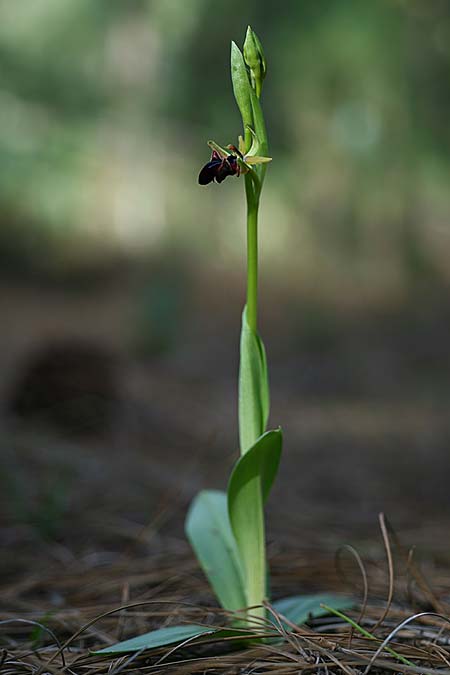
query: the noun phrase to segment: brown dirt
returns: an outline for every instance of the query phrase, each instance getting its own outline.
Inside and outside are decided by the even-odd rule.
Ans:
[[[2,546],[0,620],[16,618],[44,621],[62,642],[92,618],[129,601],[169,601],[177,604],[129,610],[99,621],[76,639],[69,660],[79,659],[73,673],[107,672],[107,666],[86,658],[87,650],[169,622],[203,616],[213,600],[183,537],[182,525],[187,506],[198,489],[223,486],[236,455],[235,377],[237,328],[230,312],[206,320],[194,311],[181,341],[169,355],[140,359],[130,352],[130,297],[123,289],[71,296],[52,290],[6,287],[0,293],[8,318],[0,336],[1,402],[1,484],[0,534]],[[317,351],[299,333],[297,349],[288,324],[280,332],[275,309],[267,322],[267,344],[272,366],[272,421],[282,423],[286,441],[281,472],[269,506],[268,527],[274,596],[325,590],[349,591],[357,579],[354,562],[343,579],[336,571],[334,553],[344,543],[356,544],[370,572],[371,617],[386,601],[388,584],[384,550],[378,527],[378,511],[384,511],[393,520],[407,548],[414,544],[435,593],[446,606],[450,587],[448,535],[450,521],[448,479],[450,469],[448,400],[450,391],[447,362],[441,359],[427,380],[426,355],[438,350],[448,324],[431,323],[423,341],[411,342],[409,318],[393,330],[379,327],[375,338],[368,323],[337,331],[333,345]],[[32,353],[53,341],[71,338],[90,342],[114,354],[118,405],[108,423],[87,431],[82,419],[78,429],[61,428],[52,412],[40,419],[12,417],[9,401]],[[55,650],[53,639],[43,638],[42,651],[24,657],[33,638],[31,626],[19,623],[0,626],[7,661],[18,661],[4,672],[35,672]],[[399,558],[396,568],[396,595],[390,621],[431,604],[422,591],[407,586],[405,561]],[[249,661],[230,653],[222,667],[212,662],[209,672],[241,672]],[[275,663],[272,655],[253,672],[271,672],[289,657]],[[55,661],[56,672],[63,672],[60,656]],[[200,609],[187,609],[181,602],[195,603]],[[150,664],[139,660],[143,673]]]

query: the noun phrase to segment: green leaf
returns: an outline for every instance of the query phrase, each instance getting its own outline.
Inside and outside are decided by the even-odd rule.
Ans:
[[[346,609],[351,607],[355,604],[354,600],[348,597],[325,594],[313,594],[315,595],[293,596],[279,600],[273,603],[273,607],[277,612],[296,625],[300,625],[304,623],[310,618],[315,618],[328,615],[330,613],[320,605],[325,604],[334,609]]]
[[[241,453],[245,453],[265,431],[268,419],[270,403],[267,364],[264,346],[261,339],[250,327],[247,320],[247,308],[245,307],[242,316],[242,322],[240,346],[239,393],[239,432]]]
[[[245,148],[247,152],[251,144],[251,135],[246,126],[253,127],[253,112],[251,100],[251,95],[252,89],[242,53],[234,41],[231,44],[231,76],[234,94],[237,105],[241,114],[245,138]]]
[[[223,629],[214,629],[203,625],[187,624],[158,629],[130,639],[112,645],[92,653],[96,655],[116,654],[139,651],[146,649],[150,650],[163,646],[185,642],[198,637],[204,637],[212,640],[240,636],[245,637],[245,630]],[[296,625],[300,625],[312,617],[318,617],[327,615],[328,611],[320,606],[321,602],[334,609],[344,609],[352,607],[355,603],[352,598],[321,594],[302,596],[295,596],[279,600],[273,603],[274,609]],[[250,628],[249,634],[254,642],[254,630]]]
[[[93,654],[109,654],[131,652],[146,649],[152,649],[170,644],[181,643],[192,638],[214,632],[213,629],[201,625],[189,624],[177,626],[171,626],[152,631],[131,639],[126,640],[100,650],[93,652]]]
[[[282,437],[281,430],[272,430],[261,436],[253,446],[238,461],[233,470],[228,486],[228,508],[231,526],[240,555],[244,572],[247,606],[259,605],[266,598],[266,562],[263,506],[268,496],[279,466],[282,446]]]
[[[200,492],[193,501],[188,512],[185,525],[186,534],[196,554],[201,566],[211,585],[222,607],[228,610],[234,610],[241,609],[247,605],[244,583],[244,575],[239,553],[229,520],[227,505],[227,496],[221,491],[210,490]]]
[[[155,649],[164,646],[178,643],[180,646],[187,641],[191,643],[197,638],[201,638],[213,642],[225,639],[234,638],[239,638],[239,643],[244,645],[247,637],[253,642],[257,640],[254,635],[256,631],[254,627],[248,629],[242,628],[237,629],[233,628],[213,628],[202,625],[190,624],[171,626],[146,633],[137,637],[128,639],[97,651],[90,652],[94,655],[118,654],[123,653]]]

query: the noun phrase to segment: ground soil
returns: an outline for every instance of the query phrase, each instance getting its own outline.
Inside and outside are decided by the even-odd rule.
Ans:
[[[194,302],[182,336],[167,352],[143,355],[133,348],[130,289],[104,288],[79,293],[5,283],[0,298],[7,319],[0,334],[1,456],[1,564],[0,619],[57,616],[56,626],[65,637],[91,617],[124,601],[169,599],[212,605],[212,598],[183,536],[183,521],[190,499],[203,487],[223,488],[236,455],[236,386],[238,325],[232,309]],[[268,535],[274,595],[331,590],[347,591],[354,583],[354,569],[340,575],[335,564],[335,553],[344,543],[356,546],[370,569],[375,597],[386,597],[385,552],[377,514],[383,510],[407,547],[416,546],[416,556],[443,598],[450,592],[449,506],[450,441],[450,365],[447,355],[450,320],[442,302],[424,309],[353,314],[324,325],[311,334],[303,329],[299,305],[295,319],[281,320],[286,304],[269,302],[264,326],[271,367],[273,425],[282,424],[286,444],[280,474],[268,508]],[[101,406],[100,422],[61,415],[64,386],[46,410],[23,414],[14,402],[24,387],[29,392],[28,376],[40,354],[67,343],[106,355],[96,373],[95,358],[83,374],[83,365],[68,366],[69,379],[77,375],[81,398],[94,389]],[[126,620],[113,618],[87,632],[86,644],[103,645],[133,631],[139,632],[168,618],[165,609]],[[18,626],[8,639],[15,640],[30,632]],[[405,560],[398,558],[398,575],[405,574]],[[45,372],[38,371],[39,386],[45,387]]]

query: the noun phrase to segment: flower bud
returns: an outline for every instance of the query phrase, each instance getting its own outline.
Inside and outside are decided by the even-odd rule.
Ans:
[[[262,84],[266,74],[267,66],[266,61],[260,40],[254,31],[248,26],[245,40],[243,48],[244,59],[250,71],[251,84],[259,99],[261,94]]]

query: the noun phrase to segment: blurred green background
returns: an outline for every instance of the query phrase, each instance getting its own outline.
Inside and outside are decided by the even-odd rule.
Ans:
[[[267,56],[268,73],[263,94],[271,154],[261,208],[261,330],[267,346],[272,386],[272,420],[286,430],[286,453],[280,483],[289,513],[319,519],[335,523],[340,508],[341,523],[372,522],[378,510],[390,508],[411,518],[424,498],[432,522],[448,513],[450,363],[448,358],[450,257],[450,3],[446,0],[246,0],[33,0],[19,2],[0,0],[0,298],[3,319],[0,334],[0,441],[7,449],[4,475],[24,479],[7,502],[32,508],[31,522],[47,523],[47,513],[79,515],[89,503],[97,510],[102,481],[121,481],[122,496],[113,493],[103,507],[143,524],[154,515],[152,504],[170,489],[185,503],[201,487],[222,486],[236,449],[236,384],[239,320],[245,294],[244,181],[232,178],[221,185],[198,186],[196,176],[209,157],[207,140],[234,144],[241,131],[229,75],[230,39],[242,44],[248,23],[260,36]],[[76,446],[54,445],[28,424],[45,417],[57,439],[76,439]],[[109,433],[101,449],[80,438],[88,427],[95,434]],[[63,487],[65,505],[52,496],[68,461],[70,475]],[[171,466],[184,469],[174,477]]]
[[[241,130],[231,91],[228,62],[230,37],[241,43],[248,22],[262,37],[270,66],[263,97],[274,161],[267,179],[261,218],[263,269],[268,274],[339,301],[393,300],[424,282],[448,283],[450,184],[450,9],[446,0],[377,0],[288,0],[284,3],[228,0],[219,2],[162,0],[35,0],[26,4],[3,1],[0,5],[0,249],[2,269],[20,275],[32,270],[53,274],[78,269],[97,269],[113,259],[171,255],[176,250],[186,264],[242,268],[244,243],[242,180],[204,189],[196,185],[197,172],[208,157],[207,139],[233,143]]]

